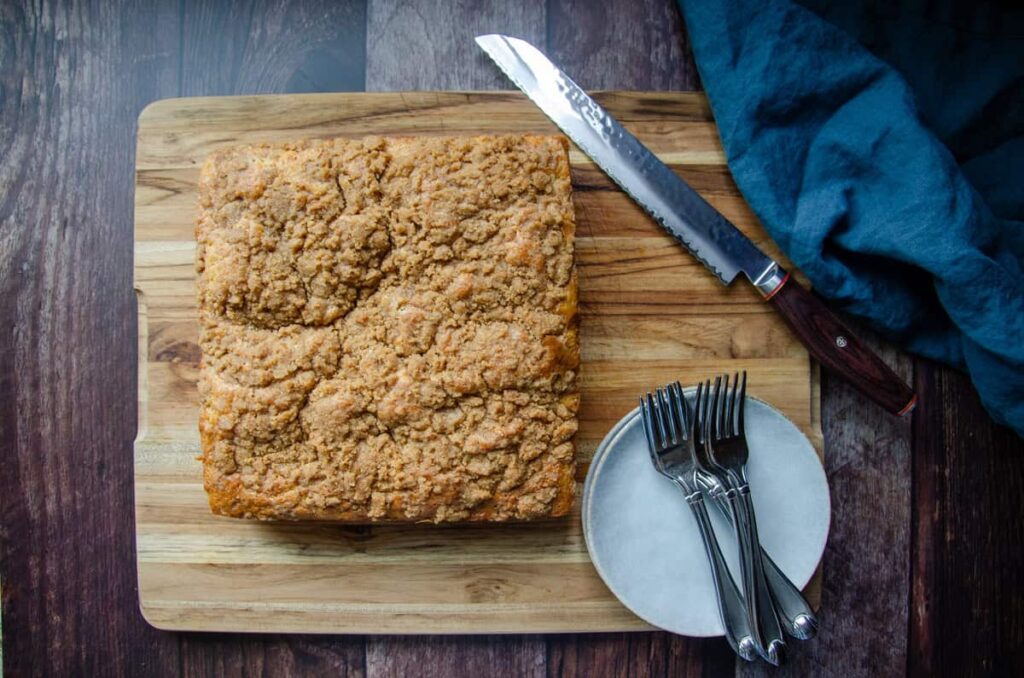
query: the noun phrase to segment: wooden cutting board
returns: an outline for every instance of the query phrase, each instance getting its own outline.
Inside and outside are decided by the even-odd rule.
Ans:
[[[262,524],[212,516],[202,487],[197,426],[198,325],[196,316],[193,227],[198,169],[204,156],[217,148],[240,143],[337,136],[557,132],[553,125],[520,93],[443,93],[335,94],[172,99],[153,103],[140,114],[137,145],[134,279],[139,311],[139,430],[135,448],[135,499],[139,588],[142,613],[151,624],[164,629],[239,631],[379,633],[455,633],[643,630],[649,627],[621,606],[602,583],[588,559],[577,510],[572,519],[550,524],[510,526],[359,526]],[[634,407],[639,392],[674,378],[688,384],[723,371],[749,370],[751,392],[779,407],[821,448],[817,373],[801,345],[749,285],[723,286],[667,236],[575,147],[571,155],[577,223],[582,353],[578,481],[584,479],[593,450],[615,422]],[[780,256],[742,199],[730,177],[706,100],[696,93],[598,93],[595,98],[732,221],[773,256]]]

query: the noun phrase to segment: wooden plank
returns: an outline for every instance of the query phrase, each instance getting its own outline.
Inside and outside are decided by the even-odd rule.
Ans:
[[[573,634],[548,637],[547,675],[551,677],[586,678],[593,676],[632,676],[658,678],[666,676],[724,676],[734,673],[734,656],[727,643],[720,639],[689,638],[664,632],[593,634]]]
[[[131,440],[134,434],[136,329],[131,290],[131,150],[134,119],[145,101],[177,92],[177,8],[166,4],[146,6],[116,1],[91,4],[45,1],[0,3],[0,265],[0,452],[3,460],[0,488],[3,647],[4,675],[167,675],[178,666],[177,640],[146,625],[138,613],[133,546]]]
[[[360,91],[365,89],[366,1],[331,2],[272,0],[219,0],[215,2],[184,0],[181,4],[180,51],[181,85],[180,96],[199,96],[283,92]]]
[[[481,98],[455,92],[416,92],[403,95],[367,93],[357,97],[334,94],[305,94],[242,98],[236,104],[219,97],[205,97],[187,101],[167,100],[151,103],[140,116],[139,145],[135,162],[138,170],[179,170],[178,177],[186,170],[196,171],[199,161],[209,153],[235,143],[241,138],[246,142],[279,142],[305,138],[358,137],[369,135],[402,135],[501,134],[512,128],[522,133],[559,133],[555,125],[520,92],[504,92]],[[720,173],[725,160],[712,122],[705,119],[686,120],[687,110],[695,117],[702,116],[701,98],[680,99],[680,121],[646,120],[647,96],[621,95],[613,98],[602,92],[595,92],[595,99],[617,111],[617,115],[644,144],[657,147],[664,161],[680,165],[716,165]],[[588,171],[588,176],[610,187],[589,158],[574,148],[570,157],[574,168]],[[201,120],[204,124],[190,129],[186,123]],[[225,138],[221,132],[230,128],[236,136]],[[666,95],[657,95],[656,100],[664,101]]]
[[[364,526],[294,526],[288,529],[288,540],[282,543],[279,528],[240,521],[230,526],[193,511],[197,502],[189,500],[188,522],[177,523],[156,512],[170,501],[160,494],[201,492],[201,488],[185,484],[161,482],[141,485],[143,518],[147,523],[138,540],[139,561],[156,564],[185,565],[331,565],[342,561],[358,566],[397,566],[421,563],[428,567],[439,565],[468,567],[496,563],[519,566],[540,563],[565,563],[572,566],[580,562],[579,553],[583,537],[577,523],[558,530],[520,526],[436,528],[396,525],[371,529]],[[538,533],[525,549],[521,548],[514,532],[529,530]]]
[[[382,616],[381,625],[386,627],[388,610],[416,609],[428,616],[443,610],[456,614],[474,608],[522,606],[555,613],[562,606],[582,608],[609,604],[608,593],[586,558],[549,558],[538,548],[533,559],[523,562],[505,562],[492,554],[476,563],[452,558],[431,558],[429,553],[384,559],[338,557],[332,562],[269,562],[189,563],[140,560],[140,588],[147,592],[146,604],[179,603],[182,608],[196,605],[214,609],[220,602],[229,607],[266,608],[301,611],[303,607],[332,608],[343,615],[349,610],[376,611]],[[181,599],[183,579],[204,595]],[[348,630],[346,620],[338,618],[338,630]],[[261,589],[258,598],[252,594],[256,586]],[[181,548],[192,550],[192,544],[183,544]],[[453,618],[452,627],[460,622]]]
[[[515,611],[515,628],[508,623],[509,605],[478,604],[449,608],[433,605],[428,610],[418,606],[392,605],[388,609],[335,604],[260,604],[219,602],[213,607],[179,600],[153,599],[145,610],[146,620],[162,629],[219,632],[225,628],[224,617],[230,614],[234,625],[248,633],[281,633],[281,617],[289,618],[287,633],[345,634],[436,634],[467,635],[467,627],[472,627],[474,633],[494,633],[494,629],[502,629],[511,634],[536,633],[561,633],[565,626],[557,622],[558,607],[532,606]],[[574,609],[579,623],[594,632],[646,631],[651,627],[624,612],[620,605],[607,602],[577,604]],[[370,637],[366,642],[370,648],[382,641]],[[358,641],[352,638],[341,638],[339,644]]]
[[[542,0],[507,2],[503,0],[456,0],[440,3],[429,0],[409,0],[394,3],[373,2],[370,6],[367,28],[367,90],[374,91],[507,89],[503,77],[472,40],[476,35],[499,31],[518,36],[537,44],[544,44],[546,2]]]
[[[404,678],[408,676],[421,676],[425,678],[449,678],[453,676],[479,677],[484,676],[513,676],[527,678],[539,678],[545,675],[546,661],[543,639],[536,635],[520,636],[448,637],[426,636],[410,637],[384,636],[371,639],[367,646],[366,663],[368,678]]]
[[[251,676],[299,676],[308,675],[357,678],[365,675],[365,653],[362,640],[308,635],[240,634],[235,635],[194,633],[178,635],[183,660],[177,674],[184,677],[205,678],[213,675],[219,678],[247,678]]]
[[[966,376],[923,360],[918,360],[916,385],[923,403],[914,421],[914,532],[913,575],[910,604],[910,652],[907,671],[913,675],[1024,675],[1024,590],[1016,583],[1024,564],[1024,517],[1018,500],[1024,487],[1024,441],[1007,428],[994,426],[982,407]]]
[[[549,3],[547,54],[585,89],[672,90],[692,91],[700,89],[699,81],[684,32],[681,14],[676,3],[648,0],[593,3],[586,0],[560,0]]]

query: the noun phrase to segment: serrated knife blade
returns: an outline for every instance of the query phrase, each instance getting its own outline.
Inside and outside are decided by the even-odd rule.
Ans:
[[[914,408],[918,396],[865,344],[858,339],[830,312],[820,299],[796,283],[786,285],[791,276],[674,173],[534,46],[520,39],[495,34],[476,37],[476,42],[526,95],[656,221],[728,286],[741,271],[786,321],[811,354],[827,368],[846,379],[862,393],[897,415],[904,415]]]
[[[755,284],[767,281],[776,265],[730,222],[699,195],[537,49],[524,40],[500,35],[484,35],[476,38],[477,43],[515,84],[628,194],[654,217],[656,221],[714,273],[724,284],[730,284],[741,271]]]

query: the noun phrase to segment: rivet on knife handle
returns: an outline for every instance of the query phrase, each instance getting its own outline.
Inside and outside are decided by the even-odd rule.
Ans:
[[[793,281],[789,274],[778,268],[777,281],[774,287],[757,285],[765,297],[783,317],[811,354],[827,369],[845,379],[865,395],[892,413],[902,416],[910,412],[917,404],[917,396],[873,351],[854,336],[824,304],[819,298]]]

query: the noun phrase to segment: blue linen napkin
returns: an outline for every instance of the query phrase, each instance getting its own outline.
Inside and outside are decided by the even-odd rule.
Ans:
[[[680,0],[698,69],[718,125],[730,168],[741,191],[775,241],[833,305],[858,317],[907,349],[968,371],[990,415],[1024,435],[1024,29],[1024,12],[1002,12],[984,3],[972,10],[964,3],[898,3],[794,1]]]

